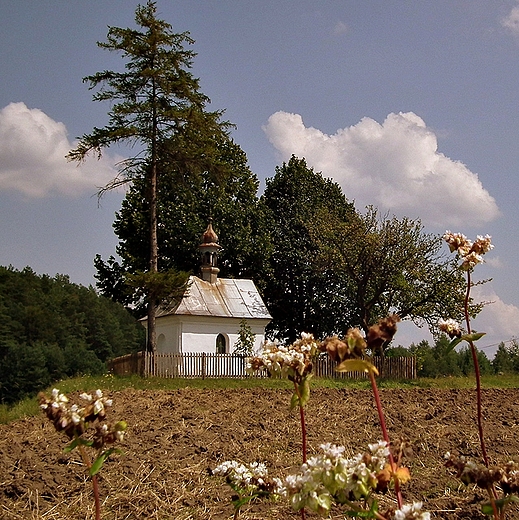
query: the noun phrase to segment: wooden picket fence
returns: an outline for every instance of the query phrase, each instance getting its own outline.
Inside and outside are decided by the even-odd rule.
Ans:
[[[248,377],[263,378],[270,376],[264,369],[251,374],[246,372],[246,356],[233,354],[187,353],[180,354],[139,352],[115,358],[108,362],[108,367],[111,373],[118,375],[138,374],[144,377],[187,378],[244,378]],[[390,379],[417,379],[416,357],[376,357],[372,359],[379,372],[380,377]],[[353,378],[357,379],[366,378],[367,374],[363,372],[339,372],[335,370],[336,364],[325,354],[318,357],[314,364],[313,371],[316,377],[340,379],[347,378]]]

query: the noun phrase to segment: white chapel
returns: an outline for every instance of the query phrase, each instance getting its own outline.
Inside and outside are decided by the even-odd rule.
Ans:
[[[241,323],[244,319],[255,336],[255,350],[260,350],[265,338],[265,328],[272,319],[253,281],[248,279],[230,279],[218,278],[218,253],[221,248],[210,221],[206,230],[203,234],[199,248],[201,259],[201,276],[190,276],[187,290],[177,305],[171,308],[158,310],[156,319],[157,353],[232,353],[237,342]]]

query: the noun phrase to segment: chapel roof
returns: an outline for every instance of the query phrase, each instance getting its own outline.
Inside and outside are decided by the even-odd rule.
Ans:
[[[158,310],[157,317],[172,315],[184,315],[241,318],[253,318],[272,319],[253,281],[248,279],[225,279],[219,278],[214,284],[194,276],[190,276],[187,290],[179,303],[171,308],[162,308]]]

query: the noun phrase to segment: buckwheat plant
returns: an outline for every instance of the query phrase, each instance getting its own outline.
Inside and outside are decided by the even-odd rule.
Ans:
[[[225,477],[228,484],[237,494],[237,498],[233,499],[234,511],[234,520],[238,518],[242,506],[256,499],[267,498],[271,498],[276,499],[284,493],[283,485],[280,479],[276,478],[272,479],[268,477],[268,471],[266,465],[262,463],[254,462],[248,465],[245,465],[235,461],[225,461],[211,471],[212,475]]]
[[[467,459],[463,456],[457,456],[446,452],[445,457],[446,461],[445,466],[454,469],[458,478],[466,485],[475,485],[488,492],[491,499],[490,503],[482,504],[482,512],[487,515],[501,519],[505,519],[505,509],[508,504],[519,501],[515,494],[519,493],[519,467],[513,462],[509,462],[502,467],[494,466],[489,467],[479,464]],[[496,485],[503,491],[503,498],[492,500],[495,490]]]
[[[488,478],[489,463],[484,436],[480,369],[474,342],[483,337],[484,333],[472,332],[469,306],[471,289],[473,285],[471,275],[476,265],[484,262],[483,255],[493,249],[490,235],[478,236],[474,242],[470,240],[463,234],[446,231],[443,238],[449,246],[451,252],[456,253],[460,260],[460,268],[466,272],[467,282],[464,303],[464,315],[466,331],[462,331],[462,325],[451,319],[440,320],[438,324],[439,330],[447,334],[452,340],[449,347],[452,351],[461,341],[466,341],[470,347],[475,372],[477,403],[477,415],[478,431],[483,461],[487,471],[478,470],[478,475],[485,473]],[[477,467],[473,462],[463,462],[463,468],[460,472],[461,459],[456,459],[448,453],[447,466],[457,468],[459,475],[463,475],[467,483],[486,483],[482,487],[488,491],[490,503],[483,505],[483,511],[487,514],[493,515],[496,520],[504,518],[504,510],[506,505],[513,500],[509,498],[498,500],[495,484],[499,481],[490,478],[470,480],[469,475],[475,475],[470,471],[464,471],[468,468]]]
[[[291,400],[291,409],[299,406],[302,435],[302,448],[303,462],[306,462],[307,452],[306,432],[304,408],[310,397],[310,380],[312,376],[313,363],[319,352],[319,344],[314,338],[312,334],[302,333],[300,338],[287,347],[276,342],[265,342],[260,356],[249,358],[247,364],[247,370],[251,373],[264,367],[272,376],[285,377],[292,381],[294,386],[294,393]]]
[[[359,329],[350,329],[344,338],[331,337],[318,344],[311,334],[302,334],[301,338],[288,347],[275,343],[266,343],[261,355],[248,360],[248,370],[253,371],[264,368],[271,374],[286,377],[294,383],[292,407],[299,406],[303,436],[303,462],[299,473],[287,476],[284,481],[268,479],[265,465],[257,463],[247,466],[234,461],[227,461],[213,470],[211,474],[225,476],[230,486],[238,493],[238,499],[234,502],[236,519],[241,505],[255,498],[278,495],[288,498],[293,509],[300,512],[302,519],[305,519],[305,507],[322,515],[328,515],[333,505],[344,506],[348,517],[371,518],[382,520],[430,520],[430,513],[422,511],[422,503],[403,504],[400,486],[410,479],[409,470],[400,465],[403,449],[401,448],[396,459],[390,449],[390,442],[375,376],[379,372],[367,355],[367,351],[374,352],[393,338],[400,318],[396,315],[391,315],[371,327],[365,338]],[[384,440],[368,445],[369,451],[350,458],[344,458],[345,447],[329,444],[321,445],[322,454],[306,459],[306,432],[304,418],[304,407],[310,396],[309,382],[315,358],[319,352],[326,352],[330,358],[338,363],[337,371],[365,371],[369,374]],[[394,487],[398,507],[379,513],[377,500],[373,496],[373,492],[386,492],[390,486]]]
[[[296,511],[306,507],[322,516],[328,515],[333,505],[346,507],[348,517],[403,520],[408,519],[430,520],[430,513],[421,511],[422,503],[418,502],[381,513],[378,509],[378,502],[371,497],[374,492],[386,492],[394,475],[389,461],[390,451],[385,440],[380,442],[368,445],[368,451],[350,458],[344,458],[345,447],[328,443],[321,445],[322,454],[312,457],[302,465],[299,473],[287,476],[284,482],[283,494],[287,496],[292,506]],[[398,479],[403,483],[410,478],[407,471],[400,467]]]
[[[69,398],[57,389],[53,389],[50,397],[43,393],[38,396],[41,410],[54,425],[56,431],[64,433],[70,441],[64,452],[69,452],[77,448],[92,480],[94,496],[96,520],[101,520],[101,510],[97,475],[104,463],[112,453],[119,453],[120,451],[113,447],[107,447],[118,441],[123,440],[127,425],[125,421],[119,421],[114,424],[107,421],[107,408],[112,407],[112,400],[104,397],[101,390],[97,390],[93,395],[84,393],[79,396],[83,405],[70,404]],[[93,459],[87,452],[87,448],[91,449],[94,453]]]
[[[384,441],[390,447],[390,442],[383,409],[375,377],[379,372],[367,355],[367,351],[374,352],[380,349],[382,345],[387,344],[393,337],[397,329],[397,324],[400,320],[399,315],[393,314],[381,320],[369,328],[366,339],[358,328],[351,328],[342,340],[337,337],[331,337],[324,340],[320,346],[320,350],[327,352],[329,357],[338,363],[336,370],[344,372],[359,371],[366,372],[369,376]],[[400,488],[400,483],[404,474],[408,475],[408,469],[399,467],[399,461],[395,461],[390,451],[388,457],[389,462],[390,478],[393,482],[399,508],[403,508],[403,500]]]
[[[247,364],[247,371],[252,372],[264,368],[273,376],[285,377],[292,381],[294,386],[294,391],[291,401],[291,409],[299,407],[302,441],[302,461],[306,463],[307,455],[307,436],[304,407],[310,398],[310,380],[312,376],[313,363],[319,352],[319,344],[315,339],[312,334],[302,333],[300,338],[287,347],[276,342],[265,342],[260,356],[249,358]],[[301,519],[305,520],[305,511],[301,508]]]
[[[211,471],[212,475],[225,477],[228,484],[237,493],[237,497],[233,502],[235,510],[234,519],[238,518],[241,506],[255,499],[264,498],[276,499],[280,497],[286,498],[295,511],[304,511],[306,507],[322,516],[328,516],[333,505],[345,508],[348,517],[369,518],[381,520],[430,520],[430,513],[422,511],[422,502],[403,505],[397,509],[391,508],[383,512],[379,512],[378,503],[373,496],[373,492],[386,492],[395,477],[389,461],[390,451],[385,440],[368,445],[368,451],[350,458],[344,457],[345,447],[327,443],[320,446],[322,454],[311,457],[301,466],[299,472],[288,476],[283,480],[268,477],[266,465],[259,463],[245,465],[235,461],[226,461]],[[397,478],[403,483],[410,479],[409,472],[404,468],[399,468]]]

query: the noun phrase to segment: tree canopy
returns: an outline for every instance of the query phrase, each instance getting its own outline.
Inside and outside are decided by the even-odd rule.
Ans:
[[[344,222],[328,213],[322,212],[310,225],[311,233],[319,246],[321,262],[344,274],[349,280],[350,298],[353,304],[351,315],[354,324],[365,331],[382,317],[394,312],[402,319],[408,318],[420,324],[426,324],[433,328],[440,318],[447,316],[461,320],[463,306],[465,283],[462,272],[458,268],[456,260],[442,252],[442,241],[439,236],[425,233],[419,220],[393,217],[381,217],[375,208],[369,206],[365,214],[357,213],[357,217]]]
[[[267,307],[273,317],[269,333],[279,338],[294,341],[302,331],[313,333],[317,338],[347,330],[351,323],[348,307],[346,286],[348,282],[341,272],[323,265],[318,265],[316,261],[319,254],[319,245],[310,232],[310,224],[320,212],[325,210],[342,222],[355,217],[354,205],[347,201],[339,185],[327,179],[307,166],[306,161],[293,156],[288,162],[277,168],[275,176],[267,181],[266,188],[261,200],[267,209],[268,227],[272,248],[268,264],[269,270],[264,281],[264,293]]]
[[[213,225],[219,236],[219,242],[222,247],[219,263],[221,277],[253,278],[261,286],[265,259],[269,250],[268,231],[264,221],[264,212],[257,198],[258,180],[248,167],[246,155],[237,144],[225,136],[216,144],[219,154],[217,160],[225,164],[224,175],[217,180],[209,169],[192,176],[189,169],[181,171],[164,168],[159,185],[157,203],[158,241],[160,245],[158,257],[159,270],[176,270],[196,272],[200,265],[198,245],[209,218],[213,217]],[[126,274],[145,269],[149,239],[147,231],[147,214],[149,210],[145,195],[145,182],[134,181],[126,194],[114,223],[114,230],[120,241],[116,249],[121,261],[110,258],[105,261],[96,256],[98,286],[105,295],[126,304],[135,303],[136,292],[124,282]]]
[[[441,237],[424,233],[420,220],[380,217],[375,208],[368,208],[365,214],[359,213],[347,199],[338,185],[307,166],[305,160],[294,157],[276,169],[276,175],[269,180],[261,202],[268,208],[269,228],[272,252],[269,262],[271,276],[264,279],[266,303],[273,317],[270,332],[274,336],[293,341],[302,330],[320,337],[345,334],[350,327],[361,327],[365,332],[381,318],[395,312],[403,319],[411,319],[419,324],[435,325],[440,317],[451,316],[459,319],[462,315],[465,282],[455,260],[443,255]]]
[[[450,376],[474,376],[474,366],[471,352],[468,347],[462,347],[454,350],[450,346],[451,341],[448,336],[441,334],[435,339],[435,343],[431,346],[427,340],[423,340],[417,344],[411,344],[408,348],[400,347],[391,347],[387,349],[386,355],[391,357],[400,356],[416,356],[417,370],[418,377],[425,377],[434,378]],[[480,370],[482,374],[500,373],[500,365],[495,357],[491,362],[482,350],[477,350],[477,356]]]
[[[158,195],[161,178],[167,167],[184,174],[187,168],[190,174],[206,170],[210,164],[212,174],[218,176],[220,169],[214,156],[216,136],[226,136],[229,124],[221,121],[222,111],[207,111],[206,106],[210,99],[200,91],[199,82],[190,71],[195,53],[186,47],[194,43],[187,32],[176,34],[169,23],[157,18],[156,3],[149,0],[146,5],[137,7],[135,17],[137,29],[109,27],[107,42],[97,42],[102,49],[120,53],[125,61],[125,72],[106,70],[84,78],[91,88],[97,90],[93,97],[94,101],[110,101],[109,122],[104,128],[94,128],[90,134],[83,135],[76,148],[69,153],[68,159],[82,161],[91,152],[99,156],[106,147],[122,141],[137,146],[137,154],[122,163],[119,177],[103,188],[101,192],[131,181],[141,184],[141,193],[144,197],[147,212],[141,214],[148,231],[148,252],[145,258],[148,278],[142,270],[139,277],[147,295],[148,330],[148,350],[156,350],[155,315],[162,295],[156,292],[159,248],[158,233]],[[173,279],[178,278],[178,273],[173,273]]]
[[[12,402],[37,391],[57,380],[79,374],[102,373],[105,369],[105,362],[111,358],[142,349],[144,342],[144,329],[123,306],[97,294],[95,290],[71,283],[66,275],[54,276],[38,275],[29,268],[18,271],[10,267],[0,267],[0,402]]]

